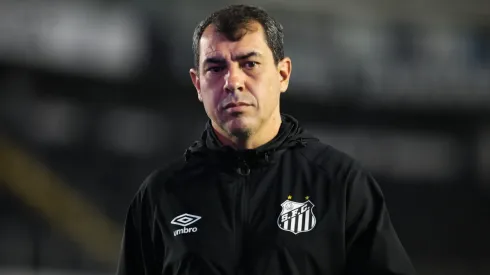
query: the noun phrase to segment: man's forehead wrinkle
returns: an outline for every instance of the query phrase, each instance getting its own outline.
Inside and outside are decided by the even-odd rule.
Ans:
[[[207,51],[206,49],[205,56],[206,57],[212,57],[221,56],[221,52],[213,47],[209,47]]]
[[[247,55],[259,57],[263,56],[262,52],[258,50],[252,49],[250,50],[244,50],[238,51],[235,53],[231,53],[231,58],[233,59],[237,59],[235,58],[243,56]],[[224,58],[222,52],[216,49],[210,49],[204,53],[204,58]]]

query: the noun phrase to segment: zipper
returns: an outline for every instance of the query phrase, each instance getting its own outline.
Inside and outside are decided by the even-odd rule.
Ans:
[[[235,242],[235,246],[237,258],[237,267],[239,270],[242,256],[244,237],[244,226],[248,217],[248,203],[247,180],[251,171],[249,166],[245,160],[239,157],[238,161],[237,174],[238,172],[237,193],[237,214]]]
[[[248,190],[247,181],[251,171],[250,172],[250,168],[248,165],[244,160],[242,164],[243,164],[245,171],[240,180],[241,181],[242,193],[242,204],[241,202],[242,209],[242,219],[241,219],[244,224],[248,219]]]
[[[239,162],[239,167],[240,181],[239,186],[242,192],[241,193],[241,220],[243,224],[247,219],[248,217],[248,199],[247,184],[247,180],[249,176],[251,171],[250,168],[247,163],[244,159],[240,159]]]

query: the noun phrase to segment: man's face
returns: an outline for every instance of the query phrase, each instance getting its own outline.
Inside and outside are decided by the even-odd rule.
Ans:
[[[215,126],[229,135],[236,136],[249,136],[258,131],[275,114],[279,114],[279,101],[281,92],[285,92],[288,87],[291,63],[288,57],[282,60],[276,66],[272,52],[266,42],[262,26],[258,23],[251,23],[246,34],[238,41],[229,41],[225,36],[218,33],[213,25],[208,26],[204,32],[200,41],[200,51],[199,70],[191,69],[190,74],[197,91],[199,100],[203,103],[206,113]]]

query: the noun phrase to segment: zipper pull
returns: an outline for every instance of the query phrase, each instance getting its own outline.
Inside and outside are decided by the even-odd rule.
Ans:
[[[243,176],[248,176],[250,173],[250,168],[246,162],[242,159],[240,157],[239,162],[239,164],[237,168],[237,173]]]

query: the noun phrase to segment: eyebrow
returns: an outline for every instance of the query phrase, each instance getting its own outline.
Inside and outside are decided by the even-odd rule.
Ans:
[[[243,54],[237,55],[238,56],[234,57],[234,60],[242,60],[247,59],[251,57],[260,57],[263,55],[260,53],[255,51],[251,51],[251,52]],[[221,64],[226,63],[226,60],[224,58],[220,57],[209,57],[205,59],[203,63],[205,65],[210,63],[217,64]]]
[[[238,54],[235,58],[235,60],[240,60],[247,59],[251,57],[259,57],[263,56],[258,52],[254,51],[251,51],[251,52],[239,55]]]

